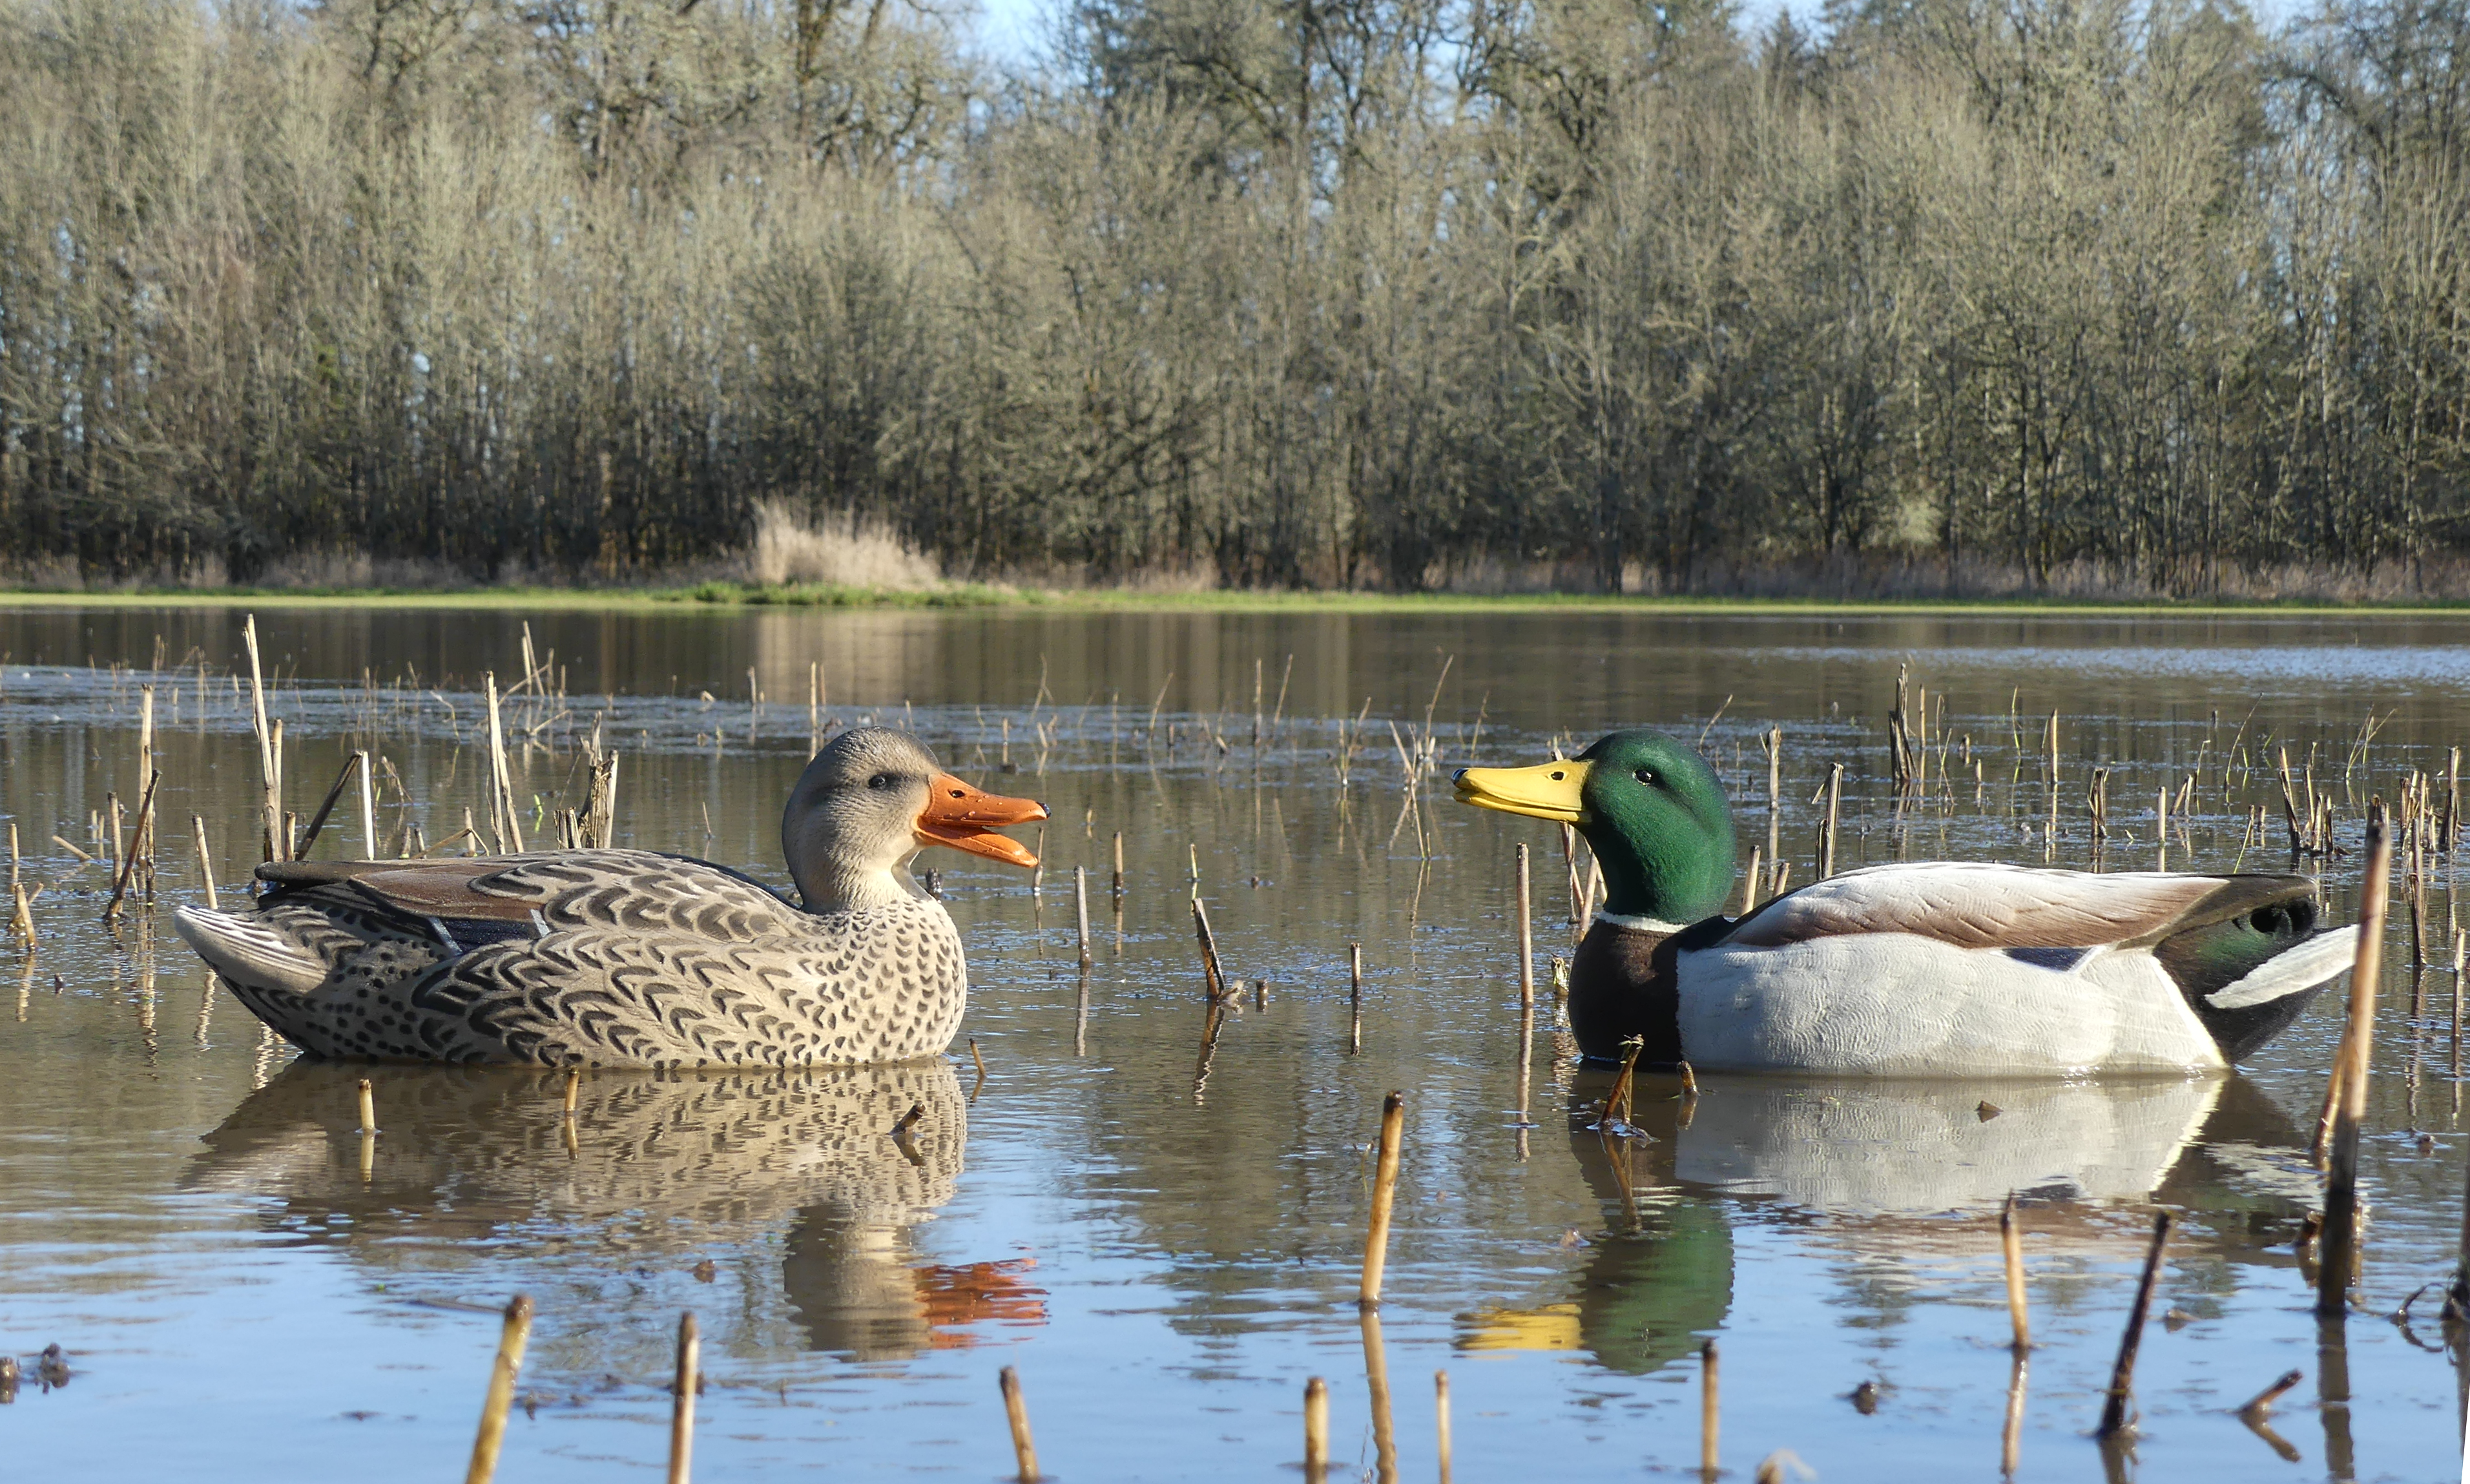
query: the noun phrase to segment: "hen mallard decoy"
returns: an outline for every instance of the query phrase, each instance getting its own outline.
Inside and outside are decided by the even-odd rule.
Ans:
[[[1608,734],[1575,758],[1525,768],[1463,768],[1455,776],[1459,802],[1575,825],[1600,861],[1607,899],[1572,962],[1569,1009],[1580,1051],[1591,1057],[1617,1058],[1625,1040],[1643,1038],[1645,1063],[1881,1075],[2029,1075],[2221,1068],[2274,1036],[2352,962],[2357,928],[2322,929],[2316,884],[2300,875],[2079,872],[1967,862],[1884,865],[1848,871],[1776,897],[1737,919],[1719,915],[1734,890],[1735,844],[1729,805],[1715,774],[1689,746],[1648,729]]]
[[[902,731],[863,727],[838,736],[805,767],[782,814],[782,849],[804,909],[742,873],[693,858],[634,849],[587,849],[463,859],[268,863],[256,873],[269,888],[250,910],[178,910],[176,928],[251,1012],[305,1050],[319,1055],[441,1061],[654,1067],[872,1063],[942,1054],[959,1028],[967,990],[962,943],[949,915],[911,880],[907,864],[921,846],[938,844],[1025,868],[1037,857],[995,828],[1046,818],[1042,804],[986,794],[943,772],[923,745]]]

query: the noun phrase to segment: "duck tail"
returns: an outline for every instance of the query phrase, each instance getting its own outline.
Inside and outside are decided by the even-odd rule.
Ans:
[[[216,972],[236,984],[250,987],[306,995],[325,985],[330,969],[324,961],[263,920],[223,912],[183,906],[175,911],[175,929]]]

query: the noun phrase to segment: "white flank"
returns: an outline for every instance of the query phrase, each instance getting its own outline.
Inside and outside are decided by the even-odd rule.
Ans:
[[[2183,1071],[2222,1068],[2226,1062],[2170,978],[2147,950],[2094,951],[2069,971],[2038,967],[1993,950],[1962,947],[1908,933],[1859,932],[1768,947],[1739,947],[1728,941],[1678,956],[1679,1027],[1684,1053],[1695,1067],[1724,1070],[1792,1070],[1871,1076],[2062,1076],[2095,1071]]]
[[[2351,966],[2355,960],[2358,926],[2354,924],[2320,935],[2272,958],[2242,978],[2206,997],[2206,1003],[2217,1009],[2238,1009],[2263,1004],[2321,985]]]
[[[307,994],[322,987],[329,976],[328,965],[296,943],[262,924],[221,912],[182,906],[175,914],[175,930],[219,974],[246,986]]]

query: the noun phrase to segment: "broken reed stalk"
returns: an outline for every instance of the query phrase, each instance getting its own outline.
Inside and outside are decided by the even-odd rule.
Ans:
[[[369,754],[364,750],[354,753],[354,758],[358,771],[361,812],[365,858],[374,861],[382,855],[382,845],[377,833],[374,804],[374,791]]]
[[[1041,1476],[1037,1465],[1025,1402],[1015,1368],[1006,1365],[999,1372],[999,1387],[1003,1401],[1018,1471],[1017,1477],[1024,1484],[1036,1484]]]
[[[1360,940],[1349,943],[1350,970],[1350,1055],[1360,1055],[1362,1047],[1363,954]]]
[[[2372,800],[2367,812],[2365,859],[2357,950],[2351,979],[2348,1016],[2334,1073],[2332,1120],[2326,1168],[2325,1216],[2316,1310],[2319,1317],[2338,1317],[2346,1311],[2346,1292],[2355,1267],[2358,1228],[2357,1176],[2360,1125],[2365,1114],[2373,1033],[2373,1018],[2381,963],[2381,942],[2388,901],[2390,850],[2388,823],[2381,800]]]
[[[2274,1402],[2300,1382],[2304,1374],[2295,1368],[2286,1372],[2236,1410],[2236,1415],[2251,1421],[2259,1421],[2269,1414]]]
[[[562,1117],[571,1122],[576,1115],[579,1099],[580,1070],[570,1068],[566,1079],[562,1101]]]
[[[483,1408],[467,1472],[466,1484],[490,1484],[496,1469],[526,1344],[532,1314],[531,1300],[519,1293],[505,1307],[500,1343],[493,1362]]]
[[[216,883],[216,875],[202,815],[193,814],[193,829],[199,869],[209,910],[219,910],[219,900]]]
[[[1111,895],[1119,904],[1125,893],[1123,837],[1121,830],[1113,833],[1112,847]]]
[[[699,1382],[699,1333],[695,1315],[690,1310],[681,1315],[676,1351],[676,1368],[666,1484],[689,1484],[691,1466],[691,1446],[696,1394]]]
[[[140,845],[144,839],[160,776],[158,771],[149,777],[135,820],[131,828],[111,896],[103,919],[109,923],[117,918],[133,871],[140,857]]]
[[[1197,939],[1202,962],[1207,995],[1213,1003],[1225,998],[1227,994],[1213,936],[1205,908],[1196,892],[1191,900]]]
[[[1521,1013],[1531,1013],[1534,996],[1531,899],[1530,854],[1527,844],[1522,843],[1516,846],[1516,903],[1519,959],[1518,973]]]
[[[1628,1124],[1636,1064],[1643,1049],[1643,1039],[1635,1037],[1622,1043],[1626,1050],[1620,1072],[1605,1101],[1605,1118]]]
[[[367,754],[356,752],[348,756],[297,846],[294,858],[306,857],[320,835],[333,809],[339,800],[356,771],[361,771]]]
[[[1719,1356],[1715,1342],[1710,1340],[1703,1343],[1701,1349],[1702,1369],[1700,1473],[1703,1479],[1713,1480],[1719,1471]]]
[[[491,828],[500,852],[521,852],[524,846],[518,821],[501,727],[500,696],[492,671],[484,676],[489,724],[490,758]]]
[[[359,1130],[363,1135],[373,1135],[379,1130],[374,1115],[373,1082],[368,1078],[360,1078],[357,1083],[358,1110],[360,1120]]]
[[[244,639],[249,664],[252,728],[258,744],[261,768],[263,825],[268,845],[268,860],[276,859],[283,843],[279,767],[266,707],[258,638],[252,614],[245,619]]]
[[[2154,1234],[2113,1370],[2096,1436],[2106,1439],[2116,1436],[2131,1426],[2128,1414],[2131,1402],[2133,1371],[2174,1217],[2166,1211],[2156,1217]]]
[[[1817,872],[1821,879],[1830,878],[1835,872],[1836,848],[1840,813],[1840,805],[1844,769],[1841,763],[1830,764],[1826,792],[1826,813]]]
[[[1392,1090],[1384,1100],[1373,1197],[1359,1294],[1359,1307],[1364,1310],[1377,1309],[1380,1303],[1403,1135],[1403,1093]]]
[[[2016,1195],[2012,1191],[2000,1212],[1999,1220],[2007,1299],[2013,1333],[2011,1348],[2020,1356],[2031,1349],[2030,1327],[2020,1242],[2020,1226]]]
[[[1435,1394],[1435,1420],[1439,1484],[1452,1484],[1453,1455],[1449,1375],[1444,1368],[1434,1373]]]
[[[1075,882],[1079,962],[1085,969],[1092,963],[1085,869],[1075,866]]]
[[[1326,1476],[1328,1453],[1328,1403],[1326,1383],[1321,1378],[1312,1377],[1306,1382],[1304,1407],[1305,1451],[1303,1467],[1307,1484],[1321,1484]]]

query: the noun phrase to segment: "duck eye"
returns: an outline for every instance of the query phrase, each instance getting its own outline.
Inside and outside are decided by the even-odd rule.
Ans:
[[[1657,780],[1656,776],[1652,769],[1641,768],[1634,773],[1635,778],[1643,785],[1653,786]]]
[[[895,779],[890,774],[878,773],[869,778],[868,785],[871,789],[887,790],[895,786]]]

